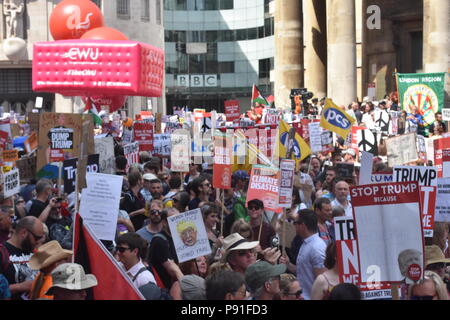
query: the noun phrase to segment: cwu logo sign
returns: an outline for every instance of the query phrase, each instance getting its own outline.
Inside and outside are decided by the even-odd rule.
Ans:
[[[293,153],[296,159],[297,158],[301,158],[301,150],[299,145],[296,139],[292,139],[292,142],[293,144],[290,148],[293,148]],[[280,142],[285,146],[287,145],[287,141],[289,137],[289,133],[287,132],[285,132],[280,135]],[[288,147],[289,149],[289,145]],[[283,156],[284,158],[284,155]]]
[[[324,116],[328,123],[329,123],[334,126],[341,128],[345,130],[349,129],[351,125],[351,123],[344,114],[344,113],[334,108],[330,108],[325,111]]]

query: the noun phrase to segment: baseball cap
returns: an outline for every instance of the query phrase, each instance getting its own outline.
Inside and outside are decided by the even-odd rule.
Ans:
[[[184,275],[180,281],[180,285],[181,293],[183,300],[206,300],[205,279],[202,278],[196,275]]]
[[[53,295],[53,288],[58,287],[71,290],[82,290],[90,288],[95,286],[98,284],[97,280],[95,276],[91,274],[86,274],[82,266],[78,264],[74,263],[65,263],[60,265],[53,270],[51,274],[52,278],[52,285],[47,292],[46,295]],[[77,275],[76,279],[79,279],[74,283],[73,281],[74,275]]]
[[[248,267],[245,273],[245,280],[250,289],[254,291],[263,286],[265,282],[269,280],[274,277],[279,276],[284,273],[285,273],[286,269],[286,264],[281,264],[273,265],[265,261],[258,261]]]

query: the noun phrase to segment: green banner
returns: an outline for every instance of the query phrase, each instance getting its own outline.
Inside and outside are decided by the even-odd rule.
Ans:
[[[409,113],[415,113],[413,109],[417,109],[422,116],[426,127],[432,124],[435,120],[435,113],[442,110],[444,103],[444,96],[445,72],[443,73],[433,73],[411,74],[402,74],[398,73],[398,82],[399,102],[402,109]]]

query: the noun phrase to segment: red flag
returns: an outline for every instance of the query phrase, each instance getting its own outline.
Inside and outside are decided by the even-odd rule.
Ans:
[[[125,272],[111,254],[94,235],[87,225],[83,225],[82,219],[77,212],[75,219],[73,246],[74,256],[74,262],[82,265],[86,273],[94,274],[98,281],[98,285],[92,288],[92,291],[88,291],[88,299],[97,300],[146,300],[132,282]]]

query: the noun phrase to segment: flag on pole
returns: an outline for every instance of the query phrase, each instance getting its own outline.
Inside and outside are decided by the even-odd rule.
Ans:
[[[334,132],[340,136],[345,140],[350,132],[355,119],[342,110],[336,105],[332,101],[331,99],[326,99],[326,102],[322,114],[320,125],[323,128]]]
[[[262,95],[256,85],[253,85],[252,92],[252,100],[251,102],[253,107],[256,103],[258,103],[266,107],[270,107],[270,105],[266,98],[263,96]]]
[[[74,258],[74,262],[82,265],[86,273],[94,274],[98,281],[98,285],[88,290],[88,299],[97,300],[146,300],[134,285],[131,280],[112,255],[95,236],[87,225],[83,225],[82,218],[78,212],[75,217],[73,245]]]
[[[94,103],[93,104],[90,98],[87,98],[86,105],[84,110],[85,112],[87,111],[88,113],[93,115],[94,123],[94,124],[102,126],[102,119],[100,118],[98,110]]]
[[[280,125],[278,137],[276,147],[276,154],[281,158],[292,159],[296,160],[297,165],[301,161],[311,154],[311,150],[307,143],[305,142],[295,130],[295,128],[291,128],[285,121],[281,120]]]

